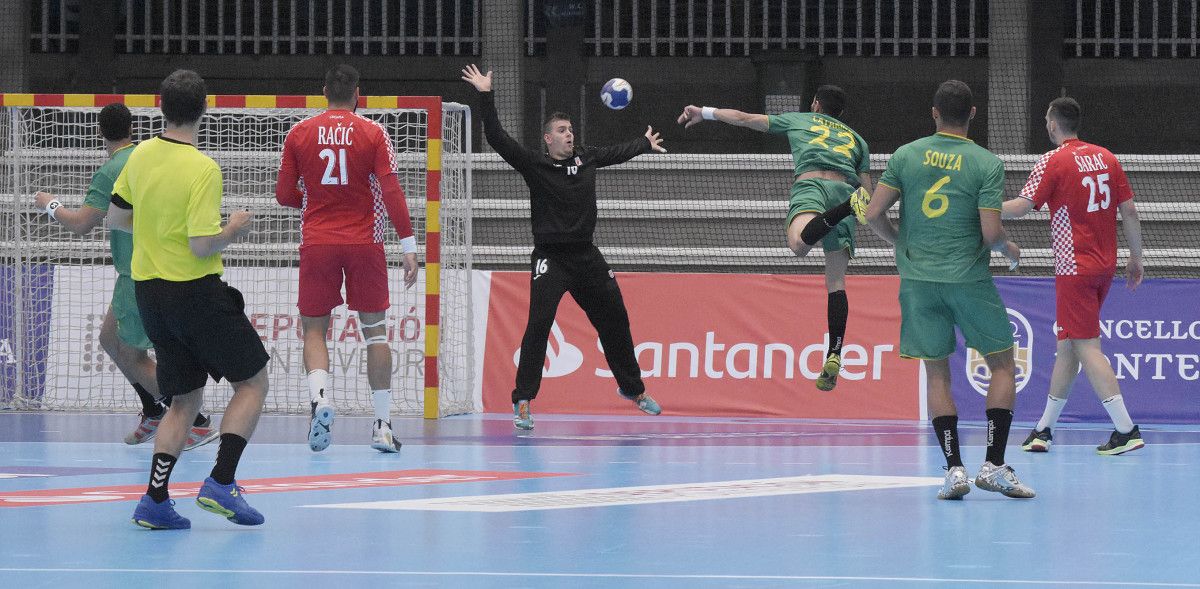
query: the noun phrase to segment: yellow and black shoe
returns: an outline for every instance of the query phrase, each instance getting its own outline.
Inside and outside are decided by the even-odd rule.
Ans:
[[[1021,447],[1024,451],[1031,452],[1048,452],[1052,443],[1052,439],[1051,429],[1048,427],[1042,430],[1033,429]]]
[[[837,381],[841,366],[840,354],[830,354],[825,363],[822,371],[816,380],[816,386],[819,390],[826,391],[831,391],[836,387]]]
[[[859,224],[866,224],[867,220],[866,216],[868,207],[872,197],[872,195],[861,186],[850,196],[850,203],[854,213],[855,217]]]
[[[1140,434],[1139,426],[1135,425],[1130,432],[1123,434],[1115,430],[1111,435],[1110,440],[1105,444],[1097,447],[1097,453],[1103,455],[1117,455],[1142,448],[1145,444]]]

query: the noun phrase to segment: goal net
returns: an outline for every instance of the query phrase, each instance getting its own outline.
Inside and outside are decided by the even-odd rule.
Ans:
[[[140,406],[134,391],[99,344],[100,331],[115,280],[105,228],[77,237],[33,207],[33,194],[40,190],[53,193],[68,207],[80,207],[93,173],[107,158],[96,124],[100,106],[123,99],[133,110],[133,139],[145,140],[161,132],[164,122],[152,96],[5,96],[0,115],[0,149],[4,155],[0,283],[0,407],[135,412]],[[387,314],[387,337],[393,353],[393,412],[430,417],[478,411],[472,386],[470,158],[469,109],[430,97],[371,97],[362,99],[358,113],[379,123],[391,137],[423,264],[416,287],[404,289],[399,240],[393,231],[385,232],[392,306]],[[321,97],[209,96],[210,107],[201,125],[198,148],[220,164],[224,180],[223,213],[246,208],[255,214],[252,235],[224,251],[225,280],[244,293],[247,314],[271,356],[267,411],[283,413],[307,412],[309,395],[304,375],[300,318],[296,308],[300,231],[300,211],[277,205],[273,195],[283,141],[292,126],[325,106]],[[344,414],[371,414],[372,402],[366,375],[366,346],[357,317],[343,306],[334,310],[327,338],[330,352],[330,387],[336,406]],[[223,407],[232,391],[228,384],[210,385],[205,398],[209,410]]]

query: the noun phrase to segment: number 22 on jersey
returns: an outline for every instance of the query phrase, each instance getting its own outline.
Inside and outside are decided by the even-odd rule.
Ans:
[[[853,159],[853,155],[852,151],[856,146],[856,142],[852,133],[841,131],[836,134],[837,137],[843,137],[847,139],[847,143],[831,147],[826,141],[829,137],[832,130],[827,125],[814,125],[810,127],[810,131],[821,134],[808,142],[810,144],[816,144],[841,154],[849,159]]]

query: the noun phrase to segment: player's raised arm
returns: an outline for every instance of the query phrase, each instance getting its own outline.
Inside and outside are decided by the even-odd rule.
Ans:
[[[509,164],[517,167],[531,161],[531,152],[523,147],[504,130],[499,120],[494,101],[492,74],[490,70],[484,75],[475,64],[470,64],[462,70],[462,79],[470,84],[479,92],[481,100],[481,115],[484,133],[489,145]]]
[[[275,191],[276,200],[280,205],[292,208],[301,208],[303,201],[303,195],[299,188],[299,173],[295,161],[295,155],[293,143],[293,135],[290,131],[284,142]]]
[[[658,134],[649,125],[644,136],[634,140],[616,145],[593,148],[590,150],[595,159],[597,168],[620,164],[630,160],[639,155],[652,151],[665,153],[666,149],[662,147],[662,140]]]
[[[769,127],[768,115],[749,113],[733,109],[706,107],[700,107],[692,105],[687,105],[677,120],[677,124],[684,124],[688,128],[705,120],[714,120],[735,126],[743,127],[762,132],[768,131]]]

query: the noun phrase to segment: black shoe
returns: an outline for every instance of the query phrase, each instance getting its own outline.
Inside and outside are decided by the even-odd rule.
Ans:
[[[1048,427],[1042,430],[1033,430],[1021,446],[1024,451],[1031,452],[1047,452],[1052,444],[1052,438],[1051,429]]]
[[[1134,425],[1133,429],[1128,433],[1124,434],[1114,431],[1111,435],[1109,440],[1106,444],[1097,447],[1098,454],[1105,455],[1117,455],[1142,448],[1145,444],[1141,437],[1138,425]]]

